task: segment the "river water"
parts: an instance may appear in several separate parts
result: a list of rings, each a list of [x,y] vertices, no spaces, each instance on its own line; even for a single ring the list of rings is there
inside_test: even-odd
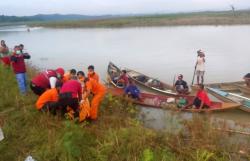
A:
[[[239,81],[246,73],[250,72],[250,44],[250,26],[197,26],[163,27],[130,28],[112,29],[103,28],[93,29],[64,29],[32,28],[27,32],[27,26],[4,27],[0,27],[0,39],[4,39],[10,48],[17,44],[23,43],[27,52],[32,55],[31,63],[43,69],[61,67],[68,69],[74,68],[86,71],[87,65],[94,64],[98,73],[105,79],[108,62],[111,61],[121,67],[125,67],[133,69],[167,82],[172,82],[175,75],[182,73],[189,84],[191,81],[196,59],[196,51],[200,49],[204,50],[206,54],[206,70],[205,83]],[[146,108],[141,108],[141,116],[144,121],[146,126],[158,129],[164,129],[168,128],[172,125],[177,126],[170,121],[177,122],[184,119],[192,118],[192,114],[186,113],[175,113],[165,110],[158,110]],[[224,112],[210,114],[212,120],[227,121],[229,126],[237,129],[244,127],[250,127],[250,114],[239,110],[232,110]],[[249,128],[245,128],[248,132]]]

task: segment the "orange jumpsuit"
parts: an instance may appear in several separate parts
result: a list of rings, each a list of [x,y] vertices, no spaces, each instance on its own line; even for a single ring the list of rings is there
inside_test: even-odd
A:
[[[57,102],[58,100],[58,92],[56,88],[52,88],[54,89],[49,89],[42,94],[38,99],[36,103],[36,107],[39,111],[46,103],[51,102]]]
[[[97,81],[98,83],[99,81],[99,75],[95,72],[92,74],[88,73],[88,78],[91,78]]]
[[[90,118],[94,120],[97,119],[98,112],[99,106],[101,102],[105,95],[106,91],[106,90],[105,86],[101,84],[95,80],[90,78],[91,79],[87,82],[86,83],[86,88],[88,92],[92,92],[94,95],[94,96],[91,102],[90,117]]]

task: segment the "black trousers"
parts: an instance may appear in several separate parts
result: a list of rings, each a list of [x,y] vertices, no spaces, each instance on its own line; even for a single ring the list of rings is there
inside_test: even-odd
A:
[[[47,112],[48,110],[51,114],[56,115],[56,111],[60,108],[60,106],[59,102],[47,102],[41,109],[41,111]]]
[[[70,107],[74,110],[75,114],[74,113],[75,117],[78,117],[79,115],[79,103],[78,98],[72,98],[72,93],[62,93],[64,94],[60,94],[59,97],[59,102],[61,106],[62,110],[62,116],[64,116],[67,111],[67,107],[69,106]]]
[[[30,87],[33,92],[37,95],[39,96],[43,94],[43,93],[47,90],[41,87],[37,86],[31,82],[30,83]]]
[[[201,106],[201,102],[203,102],[197,97],[196,97],[193,102],[193,104],[197,109]],[[204,104],[202,108],[210,108],[208,106]]]

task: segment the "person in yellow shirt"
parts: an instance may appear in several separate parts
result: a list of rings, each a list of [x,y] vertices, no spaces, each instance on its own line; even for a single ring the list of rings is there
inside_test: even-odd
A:
[[[88,68],[88,78],[91,78],[97,81],[98,83],[99,81],[99,76],[94,70],[94,66],[92,65],[91,64]]]
[[[84,88],[85,93],[84,97],[87,98],[89,97],[91,93],[93,94],[93,98],[91,102],[90,117],[90,119],[95,120],[97,119],[98,112],[100,104],[104,97],[106,92],[106,90],[105,86],[95,80],[91,78],[85,78],[84,82],[85,84],[85,88]]]
[[[57,82],[56,84],[56,88],[49,89],[44,92],[38,99],[36,103],[36,108],[41,111],[47,112],[48,111],[54,115],[56,115],[56,111],[59,107],[60,106],[58,102],[59,96],[59,91],[62,85],[61,83]]]

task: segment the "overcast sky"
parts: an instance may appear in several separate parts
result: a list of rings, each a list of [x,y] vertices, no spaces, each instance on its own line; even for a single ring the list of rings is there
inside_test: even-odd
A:
[[[250,0],[0,0],[0,14],[9,15],[16,15],[20,16],[25,15],[32,15],[40,13],[45,14],[57,13],[66,14],[72,13],[77,14],[93,15],[112,14],[119,14],[152,13],[159,13],[182,12],[197,11],[212,10],[229,10],[232,3],[236,9],[250,9]]]

